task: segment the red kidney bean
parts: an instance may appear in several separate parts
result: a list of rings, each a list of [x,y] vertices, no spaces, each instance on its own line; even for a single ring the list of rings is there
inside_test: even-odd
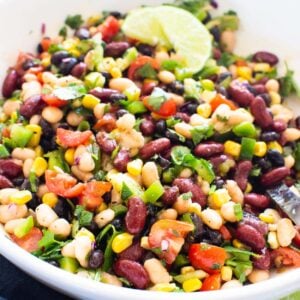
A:
[[[125,223],[127,231],[131,234],[136,234],[140,233],[143,229],[145,225],[147,214],[147,208],[145,204],[140,198],[136,197],[133,197],[129,199],[127,207],[128,207],[128,210],[125,217]]]
[[[220,59],[222,54],[220,50],[221,49],[215,48],[213,48],[213,58],[217,60],[219,60]]]
[[[194,151],[195,155],[200,157],[209,158],[212,156],[220,154],[224,152],[224,145],[220,143],[210,142],[212,143],[201,143],[195,147]]]
[[[97,128],[97,130],[102,129],[106,131],[106,132],[110,132],[114,129],[116,128],[116,119],[115,114],[111,113],[106,113],[98,122],[100,123],[96,123],[95,128]]]
[[[130,156],[128,151],[126,150],[120,150],[116,156],[113,162],[113,164],[118,171],[121,172],[126,172],[127,168],[127,165],[130,160]]]
[[[272,127],[273,123],[273,119],[271,115],[268,111],[265,103],[263,99],[259,96],[258,96],[251,102],[250,106],[250,110],[252,114],[254,117],[255,121],[260,127],[264,129]]]
[[[140,125],[140,129],[143,135],[146,136],[152,136],[154,134],[155,130],[155,126],[154,122],[150,119],[144,119]]]
[[[253,261],[253,266],[256,268],[264,270],[268,270],[270,268],[271,262],[271,258],[269,250],[266,248],[265,248],[261,250],[261,253],[259,253],[260,257],[254,258]]]
[[[264,237],[260,232],[253,227],[249,225],[245,224],[240,224],[237,229],[235,235],[236,233],[236,238],[240,240],[242,242],[251,247],[253,250],[258,251],[264,248],[266,245]]]
[[[102,88],[98,87],[89,91],[89,94],[91,94],[96,97],[100,99],[101,99],[102,102],[108,102],[110,101],[110,97],[114,94],[118,94],[120,93],[116,90],[106,88]]]
[[[19,164],[15,163],[13,159],[0,159],[0,174],[12,179],[16,177],[21,173],[22,169],[22,168]]]
[[[274,169],[262,175],[261,180],[261,184],[265,186],[270,186],[278,183],[281,181],[286,177],[290,175],[290,169],[286,167],[280,167],[275,169]]]
[[[234,176],[234,180],[236,181],[238,185],[243,191],[246,189],[248,181],[248,177],[250,172],[252,168],[252,162],[248,160],[246,160],[238,163]]]
[[[147,83],[147,81],[143,83],[141,93],[144,96],[150,95],[155,87],[157,86],[157,82],[153,81],[148,81]]]
[[[96,140],[103,152],[110,154],[114,151],[117,146],[117,144],[115,140],[114,139],[110,139],[105,133],[101,132],[99,132],[96,136]]]
[[[9,179],[2,175],[0,175],[0,189],[6,188],[10,188],[13,187],[13,184]]]
[[[20,114],[26,118],[28,119],[32,117],[33,115],[41,113],[42,109],[46,106],[46,104],[42,99],[41,95],[34,95],[25,100],[25,102],[21,105],[20,110]]]
[[[105,56],[113,57],[115,58],[119,57],[130,47],[129,43],[125,42],[112,42],[108,44],[107,44],[104,52]]]
[[[190,116],[186,113],[182,112],[178,112],[175,114],[175,118],[179,119],[187,123],[191,122],[190,121]]]
[[[186,178],[176,178],[173,182],[173,186],[177,186],[179,190],[180,193],[184,193],[191,192],[192,194],[192,201],[198,203],[203,207],[205,206],[206,202],[206,196],[203,192],[201,188],[190,179]]]
[[[260,219],[253,214],[251,213],[244,213],[242,222],[241,223],[241,224],[245,224],[251,226],[261,233],[262,235],[266,235],[268,232],[268,225],[260,220]]]
[[[259,63],[261,62],[270,64],[272,66],[277,64],[279,60],[278,61],[278,57],[274,54],[266,51],[259,51],[255,53],[252,58],[252,61]]]
[[[215,171],[216,172],[217,172],[220,165],[220,164],[224,163],[228,158],[229,160],[229,157],[227,155],[223,154],[222,155],[211,157],[209,160],[213,166],[213,167]]]
[[[17,70],[11,69],[7,74],[4,80],[2,88],[2,95],[6,98],[8,98],[12,96],[13,92],[17,89],[18,81],[18,75],[16,71]]]
[[[149,283],[149,277],[147,272],[143,266],[137,262],[136,262],[129,260],[124,259],[120,259],[115,262],[115,263],[113,267],[115,272],[118,276],[125,277],[135,288],[140,289],[146,289]]]
[[[162,202],[167,206],[172,206],[175,202],[179,194],[179,188],[177,186],[174,186],[166,188],[164,193],[162,197]]]
[[[254,99],[254,95],[248,90],[246,85],[239,81],[235,80],[233,81],[232,81],[228,89],[229,94],[233,100],[242,106],[249,106],[249,105]]]
[[[284,131],[287,127],[287,125],[284,121],[280,120],[274,120],[272,129],[278,133],[280,133]]]
[[[159,154],[166,151],[170,148],[171,144],[170,140],[166,138],[159,138],[148,143],[141,148],[139,153],[142,159],[147,159],[152,157],[153,155],[158,154]]]
[[[79,63],[75,65],[71,71],[71,75],[75,77],[79,78],[83,77],[86,73],[87,69],[87,65],[83,62],[79,62]]]
[[[256,93],[257,94],[261,94],[266,93],[267,89],[266,91],[266,88],[264,84],[256,84],[252,86],[254,89]]]
[[[254,206],[258,208],[266,208],[268,207],[270,203],[270,199],[266,196],[261,194],[251,193],[244,195],[244,202],[248,204]]]
[[[118,256],[121,259],[123,259],[135,261],[141,261],[141,260],[145,253],[145,250],[141,247],[139,242],[136,242],[120,253]]]

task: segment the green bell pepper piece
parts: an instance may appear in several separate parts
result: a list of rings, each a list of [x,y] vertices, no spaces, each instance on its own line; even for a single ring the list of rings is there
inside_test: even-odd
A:
[[[44,155],[44,157],[48,158],[48,169],[53,170],[54,170],[54,167],[58,167],[69,174],[70,170],[69,166],[64,159],[64,156],[62,150],[55,150]]]
[[[124,215],[127,211],[127,207],[121,204],[119,204],[111,206],[111,208],[115,213],[115,215],[116,217],[120,215]]]
[[[9,157],[10,154],[6,147],[2,144],[0,144],[0,158],[5,158]]]
[[[68,257],[64,257],[59,260],[60,268],[71,273],[73,273],[75,274],[79,266],[79,265],[76,259],[74,258]]]
[[[158,180],[154,182],[153,182],[144,193],[144,198],[145,202],[150,203],[154,203],[162,196],[164,192],[164,188],[161,184],[159,180]]]
[[[27,235],[34,226],[33,216],[29,216],[28,218],[23,221],[25,222],[23,222],[14,229],[14,235],[18,237],[19,238],[21,238]]]
[[[240,159],[245,160],[251,160],[253,156],[254,152],[254,148],[255,146],[256,140],[251,138],[243,137],[242,139],[241,146]]]
[[[27,129],[24,127],[23,126],[14,124],[11,127],[10,135],[12,143],[13,144],[17,147],[21,147],[21,148],[25,147],[30,140],[34,133],[31,130]]]
[[[234,134],[240,137],[247,137],[252,138],[256,136],[256,131],[255,127],[252,123],[248,122],[242,122],[234,127],[233,130]]]

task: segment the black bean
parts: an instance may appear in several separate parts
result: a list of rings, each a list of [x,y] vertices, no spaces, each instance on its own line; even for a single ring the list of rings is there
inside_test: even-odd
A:
[[[194,149],[195,147],[194,142],[190,139],[186,139],[185,143],[183,144],[186,146],[191,149]]]
[[[217,83],[221,83],[222,82],[229,77],[233,78],[232,77],[232,73],[230,72],[224,72],[218,75]]]
[[[246,87],[248,90],[249,91],[255,96],[257,95],[257,91],[256,90],[252,85],[248,84],[247,83]]]
[[[111,223],[111,225],[113,225],[117,231],[121,231],[123,227],[123,220],[120,218],[115,218]]]
[[[194,213],[192,213],[191,216],[191,218],[195,227],[193,234],[194,236],[195,242],[200,242],[203,234],[203,223],[199,216]]]
[[[165,169],[169,167],[171,163],[168,159],[166,159],[160,155],[158,155],[157,160],[156,160],[158,164],[163,168],[161,169]]]
[[[210,3],[213,8],[217,9],[218,7],[218,2],[215,0],[210,0]]]
[[[60,128],[68,130],[70,129],[70,127],[68,123],[60,123],[60,125],[59,123],[57,127]]]
[[[89,268],[94,269],[100,268],[103,263],[104,259],[104,256],[102,251],[100,250],[93,250],[89,258],[88,264]]]
[[[43,137],[43,135],[40,141],[40,144],[44,151],[45,152],[49,152],[54,150],[57,149],[58,146],[56,142],[56,138],[54,137],[50,138],[50,139],[46,137]]]
[[[116,18],[117,19],[123,18],[122,17],[122,13],[118,11],[113,11],[109,12],[109,14],[110,15]]]
[[[214,38],[214,39],[216,42],[220,42],[221,33],[219,27],[217,26],[215,26],[211,28],[210,31],[210,32]]]
[[[168,86],[168,90],[173,93],[175,94],[182,95],[184,94],[184,87],[182,83],[178,81],[175,81],[171,83]]]
[[[126,114],[128,114],[128,111],[124,109],[120,109],[116,112],[116,116],[119,120],[119,118]]]
[[[40,42],[37,46],[37,52],[40,54],[44,51],[42,46]]]
[[[268,142],[275,141],[279,140],[280,136],[280,134],[274,131],[270,131],[268,132],[263,132],[261,135],[260,139],[263,141]]]
[[[61,74],[65,75],[69,75],[71,72],[73,68],[77,63],[77,59],[72,57],[68,57],[70,58],[64,58],[61,62],[59,66],[59,70]]]
[[[229,96],[227,91],[225,87],[221,86],[217,86],[216,89],[218,92],[219,93],[225,97],[226,98],[230,97]]]
[[[260,160],[259,158],[258,165],[264,172],[265,172],[271,169],[272,165],[270,161],[265,158],[261,158]]]
[[[138,51],[139,52],[144,55],[148,56],[152,56],[154,49],[154,48],[149,45],[145,44],[138,44],[140,45],[136,45],[138,46],[136,47]]]
[[[110,192],[106,192],[102,197],[104,201],[106,204],[110,204],[111,200],[111,190]]]
[[[55,52],[51,57],[51,63],[54,65],[58,67],[61,63],[63,59],[71,57],[70,56],[70,54],[66,51],[62,50],[62,51]]]
[[[160,120],[156,123],[155,128],[156,133],[161,134],[159,135],[164,135],[166,133],[167,127],[165,120]]]
[[[271,102],[271,99],[269,94],[268,93],[264,93],[259,95],[264,101],[266,105],[266,106],[270,106]]]
[[[40,199],[39,199],[35,193],[32,193],[32,199],[26,204],[28,208],[33,209],[31,210],[35,210],[37,206],[38,206],[42,203]]]
[[[31,189],[31,185],[29,180],[28,179],[24,179],[24,180],[21,186],[20,187],[21,190],[30,190]]]
[[[42,135],[47,138],[52,138],[55,134],[55,132],[50,123],[49,123],[44,119],[42,117],[39,123],[40,127],[41,125],[42,131]]]
[[[268,160],[272,163],[273,166],[279,167],[284,166],[285,163],[284,160],[283,156],[281,155],[279,151],[270,149],[270,150],[267,151],[267,156]]]
[[[30,59],[27,59],[22,65],[22,69],[25,71],[29,69],[38,65],[36,62]]]
[[[109,102],[114,103],[112,104],[117,103],[121,100],[127,99],[126,98],[126,96],[120,93],[114,93],[112,94],[111,94],[109,98]]]
[[[60,266],[58,262],[54,260],[51,260],[47,261],[49,264],[55,267],[59,267]]]
[[[94,221],[93,220],[89,226],[86,226],[86,230],[87,229],[90,231],[96,236],[99,234],[100,230],[96,222]]]
[[[212,19],[211,14],[210,13],[206,11],[206,16],[202,21],[202,23],[206,24],[207,23]]]
[[[23,177],[16,177],[18,178],[14,178],[11,180],[14,186],[18,187],[21,186],[25,178]]]
[[[80,28],[76,30],[74,35],[80,39],[82,40],[89,39],[90,37],[90,33],[88,29],[83,27]]]
[[[223,187],[225,183],[225,182],[222,178],[218,177],[217,177],[214,182],[215,185],[217,189],[219,189],[223,188]]]
[[[204,242],[218,246],[219,246],[224,242],[222,236],[219,232],[220,231],[213,230],[206,226],[204,226],[203,238],[202,242]]]
[[[68,202],[64,199],[59,197],[58,201],[54,208],[54,210],[59,217],[62,218],[63,218],[70,222],[72,221],[72,208]]]
[[[102,75],[105,79],[105,83],[108,83],[109,81],[112,77],[110,73],[104,71],[100,73],[102,74]]]
[[[193,113],[194,115],[197,111],[198,103],[194,102],[190,103],[187,105],[187,112],[192,115]]]
[[[147,212],[148,216],[156,217],[157,213],[159,209],[159,207],[152,204],[148,204],[147,207]]]
[[[174,144],[176,144],[180,142],[180,140],[179,136],[176,134],[177,133],[169,130],[167,130],[165,135],[166,135],[167,138]]]

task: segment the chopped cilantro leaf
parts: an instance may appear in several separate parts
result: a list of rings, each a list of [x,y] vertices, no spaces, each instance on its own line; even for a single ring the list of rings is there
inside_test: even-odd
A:
[[[65,24],[71,28],[74,29],[78,29],[83,23],[84,22],[81,15],[77,14],[76,15],[70,16],[67,17],[65,21]]]
[[[65,87],[61,87],[54,90],[53,93],[55,96],[62,100],[71,100],[76,99],[85,95],[87,91],[86,90],[84,86],[70,85],[72,86]]]
[[[152,64],[147,63],[137,70],[136,74],[137,76],[142,78],[145,79],[145,78],[150,79],[156,79],[157,77],[157,73],[155,69],[150,65]]]
[[[236,217],[237,221],[238,221],[242,220],[243,216],[243,211],[240,203],[236,203],[234,206],[234,213]]]
[[[91,224],[93,217],[93,213],[86,210],[85,210],[83,206],[77,205],[74,212],[74,215],[78,218],[79,224],[80,227],[87,226],[89,226]]]
[[[64,26],[59,30],[59,36],[63,36],[62,37],[66,38],[67,34],[67,28],[68,27]]]
[[[161,63],[162,70],[163,69],[170,71],[174,71],[177,67],[178,68],[182,67],[180,63],[178,61],[174,60],[166,60]]]
[[[148,99],[148,103],[151,108],[156,111],[157,111],[161,108],[162,104],[166,101],[168,97],[166,92],[160,88],[155,88],[152,93]]]
[[[203,139],[207,139],[209,137],[213,135],[213,126],[211,125],[201,125],[203,126],[198,126],[194,127],[191,131],[192,137],[192,139],[195,145],[199,144]]]
[[[181,195],[181,196],[183,200],[187,200],[191,199],[193,195],[192,196],[192,192],[188,192]]]
[[[284,97],[290,96],[290,95],[294,93],[298,95],[300,98],[300,90],[294,78],[294,71],[290,70],[286,63],[286,73],[284,77],[280,78],[280,94]]]

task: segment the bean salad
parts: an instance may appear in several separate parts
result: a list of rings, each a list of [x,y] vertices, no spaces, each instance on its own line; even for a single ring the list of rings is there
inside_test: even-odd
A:
[[[216,16],[217,1],[177,0],[171,5],[140,9],[138,13],[144,14],[143,22],[157,22],[158,26],[130,26],[130,15],[114,11],[105,11],[84,21],[81,15],[68,16],[57,37],[49,37],[43,32],[36,53],[21,52],[14,66],[9,69],[3,82],[0,112],[0,224],[15,243],[38,258],[66,271],[101,282],[130,288],[169,292],[198,292],[237,287],[268,279],[271,273],[300,266],[300,235],[299,210],[295,217],[280,204],[288,199],[300,202],[300,118],[282,102],[290,95],[299,92],[288,65],[284,75],[278,73],[279,57],[264,50],[243,57],[234,53],[235,35],[240,20],[234,10]],[[199,36],[188,38],[169,30],[174,23],[171,15],[167,25],[160,11],[178,13],[178,23],[186,17],[195,25],[183,24],[199,31]]]

